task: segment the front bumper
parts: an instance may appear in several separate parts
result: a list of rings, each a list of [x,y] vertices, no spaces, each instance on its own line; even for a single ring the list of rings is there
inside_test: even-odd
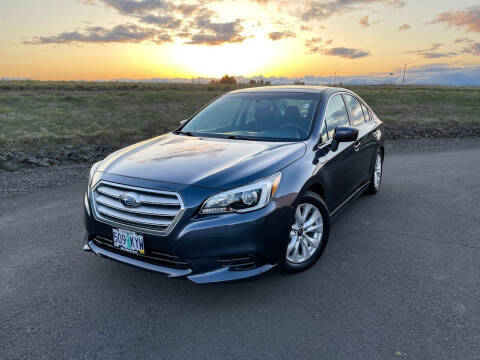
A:
[[[177,268],[156,263],[139,255],[134,256],[103,246],[95,241],[95,237],[112,238],[112,226],[98,221],[85,210],[85,225],[87,232],[85,236],[85,244],[97,255],[145,269],[165,274],[170,277],[185,277],[196,283],[208,283],[238,280],[257,276],[271,269],[279,262],[283,255],[291,224],[294,218],[294,209],[290,207],[272,200],[266,207],[247,213],[198,216],[196,210],[186,211],[179,222],[168,236],[143,234],[147,253],[149,249],[155,252],[163,252],[189,265],[182,268]],[[247,267],[238,266],[238,259],[247,259],[251,265]]]

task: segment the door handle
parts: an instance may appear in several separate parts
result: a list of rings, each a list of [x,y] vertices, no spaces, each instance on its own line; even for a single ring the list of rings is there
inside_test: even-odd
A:
[[[360,144],[361,146],[360,142],[358,142],[354,144],[354,151],[357,151],[357,153],[360,149]]]

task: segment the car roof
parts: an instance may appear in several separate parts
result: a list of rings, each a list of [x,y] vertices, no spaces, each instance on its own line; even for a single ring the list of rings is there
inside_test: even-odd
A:
[[[285,85],[283,86],[274,86],[256,87],[240,89],[229,92],[230,93],[257,93],[276,92],[286,92],[309,93],[324,94],[329,95],[336,92],[343,91],[350,91],[344,88],[323,86],[305,85]]]

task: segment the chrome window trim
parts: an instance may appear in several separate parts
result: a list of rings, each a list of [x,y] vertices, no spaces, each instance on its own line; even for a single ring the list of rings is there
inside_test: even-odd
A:
[[[97,221],[103,223],[123,229],[129,230],[145,234],[164,236],[168,236],[181,218],[185,210],[184,202],[180,194],[176,192],[166,191],[134,186],[118,183],[102,180],[100,180],[90,191],[90,195],[91,203],[90,203],[93,216]],[[119,188],[123,188],[127,191],[131,190],[161,195],[162,194],[176,196],[179,202],[180,208],[177,214],[165,230],[155,230],[148,228],[144,228],[141,224],[135,225],[126,224],[120,221],[115,221],[105,218],[100,214],[98,213],[95,199],[96,195],[96,189],[103,184]]]

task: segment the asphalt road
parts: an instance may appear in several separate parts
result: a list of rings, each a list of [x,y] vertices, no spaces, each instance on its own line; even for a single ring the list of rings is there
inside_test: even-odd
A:
[[[320,261],[307,272],[291,276],[275,271],[257,280],[233,284],[198,286],[186,280],[176,280],[103,259],[81,251],[83,185],[53,187],[34,193],[0,200],[0,359],[34,358],[117,359],[123,358],[160,359],[269,358],[286,359],[480,359],[480,148],[456,151],[416,151],[387,154],[383,187],[378,195],[361,197],[335,219],[328,247]]]

